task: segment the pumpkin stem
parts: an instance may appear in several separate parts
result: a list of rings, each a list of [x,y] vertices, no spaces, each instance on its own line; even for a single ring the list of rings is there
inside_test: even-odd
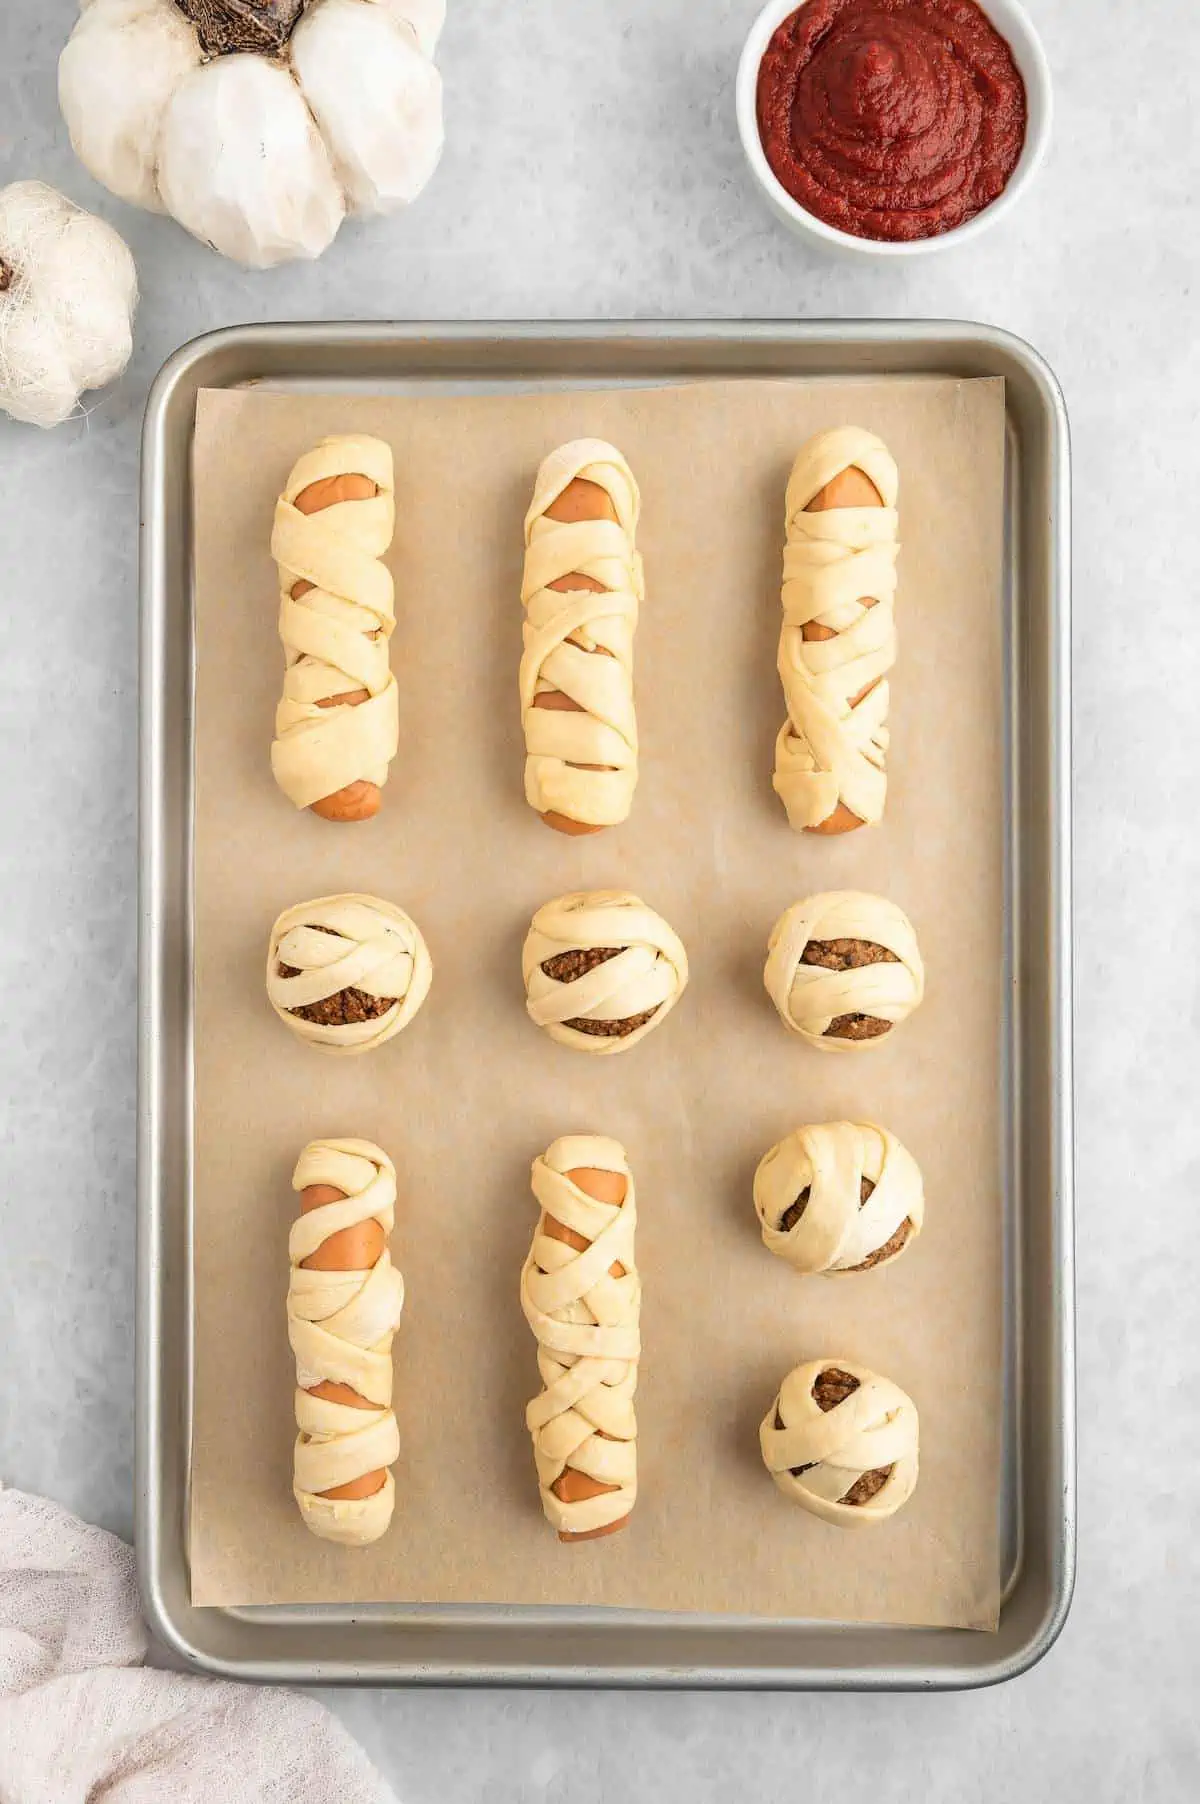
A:
[[[281,54],[309,0],[175,0],[175,5],[194,26],[205,55],[211,57],[248,52],[272,56]]]
[[[15,276],[14,270],[4,259],[0,257],[0,293],[4,293],[10,288]]]

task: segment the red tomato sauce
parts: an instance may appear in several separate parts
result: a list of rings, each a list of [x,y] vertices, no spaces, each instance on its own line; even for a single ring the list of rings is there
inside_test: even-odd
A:
[[[900,241],[931,237],[948,231],[974,217],[1002,192],[1020,157],[1027,126],[1026,90],[1008,44],[974,0],[807,0],[776,29],[761,63],[757,91],[758,128],[770,167],[786,191],[815,217],[850,234],[869,239]]]

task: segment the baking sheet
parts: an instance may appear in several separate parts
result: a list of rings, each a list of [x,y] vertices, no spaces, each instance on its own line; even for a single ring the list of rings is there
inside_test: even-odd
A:
[[[196,437],[196,1351],[191,1541],[193,1601],[201,1603],[398,1600],[578,1604],[991,1627],[998,1604],[1002,811],[1000,606],[1003,384],[982,380],[751,384],[421,401],[215,392],[201,395]],[[774,672],[783,486],[794,450],[811,431],[849,419],[882,432],[901,463],[901,657],[893,682],[891,795],[885,825],[833,844],[790,835],[768,782],[781,701]],[[324,431],[378,431],[398,454],[397,639],[403,742],[379,821],[344,830],[291,811],[272,785],[265,757],[281,670],[268,539],[274,496],[296,454]],[[558,440],[584,434],[613,437],[640,476],[649,592],[637,643],[642,779],[632,821],[590,841],[551,836],[523,805],[516,693],[522,517],[537,460]],[[368,1552],[335,1549],[308,1536],[290,1503],[291,1375],[283,1315],[291,1164],[306,1138],[334,1131],[378,1138],[396,1158],[402,1191],[394,1248],[410,1300],[396,1345],[400,1504],[391,1534]],[[516,1285],[534,1219],[527,1164],[554,1134],[583,1128],[621,1137],[638,1176],[644,1343],[639,1396],[641,1497],[630,1530],[607,1541],[563,1549],[541,1519],[522,1414],[537,1372]],[[835,1284],[801,1279],[761,1249],[748,1192],[756,1157],[797,1120],[872,1114],[897,1129],[924,1165],[930,1202],[925,1235],[898,1267]],[[286,903],[344,887],[394,896],[422,923],[436,963],[433,996],[410,1031],[370,1058],[331,1062],[282,1032],[262,996],[262,966],[269,921]],[[564,889],[634,887],[675,924],[692,953],[693,983],[668,1022],[625,1058],[593,1061],[548,1043],[524,1018],[518,949],[533,908]],[[846,1536],[787,1506],[761,1470],[756,1426],[786,1368],[818,1353],[865,1360],[909,1388],[922,1412],[922,1484],[905,1514],[877,1532]],[[784,1035],[760,984],[767,929],[785,904],[809,890],[847,885],[884,889],[913,915],[930,971],[926,1006],[882,1048],[828,1059]]]

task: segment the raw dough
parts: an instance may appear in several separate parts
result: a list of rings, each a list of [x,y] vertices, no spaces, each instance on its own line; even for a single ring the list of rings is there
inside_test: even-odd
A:
[[[280,597],[279,631],[287,661],[283,695],[278,707],[271,761],[276,781],[298,808],[306,808],[358,780],[383,785],[398,747],[397,685],[389,666],[389,640],[395,625],[393,580],[381,558],[391,544],[394,527],[393,457],[389,445],[370,437],[326,438],[297,462],[277,503],[270,550],[279,567]],[[315,481],[356,473],[375,481],[380,493],[371,498],[341,502],[307,515],[293,505],[297,495]],[[367,689],[370,698],[355,705],[318,706],[324,699]],[[316,586],[294,599],[290,591],[300,579]]]
[[[855,426],[817,434],[798,454],[787,489],[782,628],[777,662],[789,715],[777,737],[774,784],[794,829],[810,828],[828,819],[840,803],[863,823],[878,823],[885,808],[889,691],[886,675],[896,658],[894,603],[896,585],[898,473],[890,453],[878,437]],[[873,483],[885,505],[804,511],[825,485],[851,466],[860,469]],[[834,635],[805,640],[803,628],[813,622]]]
[[[845,1528],[880,1523],[900,1509],[913,1493],[918,1477],[918,1413],[911,1399],[895,1383],[841,1357],[811,1361],[790,1371],[760,1428],[760,1445],[765,1464],[782,1494],[826,1521]],[[820,1408],[813,1387],[825,1371],[856,1382],[852,1391],[828,1410]],[[858,1485],[863,1501],[845,1502]]]
[[[914,930],[903,910],[889,900],[863,892],[839,891],[818,894],[792,905],[772,928],[763,982],[786,1026],[816,1047],[827,1050],[860,1050],[891,1038],[889,1030],[876,1038],[841,1038],[826,1032],[837,1019],[858,1014],[893,1024],[904,1020],[921,1002],[924,992],[924,969]],[[842,940],[864,941],[882,947],[894,955],[894,962],[867,964],[839,971],[803,961],[809,941],[826,942]]]
[[[373,1218],[388,1237],[393,1229],[396,1182],[393,1163],[377,1145],[357,1139],[324,1139],[311,1142],[301,1153],[291,1184],[297,1193],[317,1184],[344,1190],[346,1197],[303,1213],[293,1222],[289,1236],[290,1280],[287,1301],[288,1338],[296,1361],[294,1494],[306,1527],[321,1538],[359,1547],[379,1539],[394,1513],[395,1487],[390,1469],[381,1490],[363,1499],[334,1499],[319,1495],[393,1464],[399,1454],[399,1434],[391,1406],[393,1381],[391,1345],[404,1306],[404,1283],[385,1248],[369,1271],[321,1271],[301,1266],[331,1235]],[[375,1406],[368,1409],[311,1396],[312,1387],[327,1381],[348,1386]]]
[[[873,1123],[840,1121],[799,1127],[766,1153],[755,1172],[753,1195],[765,1246],[803,1273],[839,1273],[892,1262],[917,1238],[924,1218],[923,1180],[915,1159],[890,1131]],[[800,1211],[795,1207],[805,1191],[809,1193]],[[791,1211],[795,1218],[783,1226]]]
[[[688,980],[687,952],[667,922],[634,895],[620,890],[570,893],[542,906],[535,915],[523,948],[522,961],[529,1017],[560,1043],[594,1054],[609,1055],[624,1052],[659,1025],[677,1001]],[[541,966],[562,954],[605,950],[614,954],[568,982],[546,973]],[[622,1034],[606,1030],[605,1024],[642,1018],[639,1024]],[[583,1020],[583,1029],[569,1024]]]
[[[542,1214],[521,1278],[521,1307],[538,1341],[538,1365],[545,1389],[526,1408],[541,1498],[546,1517],[562,1533],[584,1535],[626,1518],[635,1504],[637,1485],[635,1395],[640,1351],[640,1280],[635,1263],[636,1200],[634,1183],[620,1143],[602,1136],[567,1136],[556,1140],[532,1165],[532,1186]],[[564,1175],[581,1167],[619,1172],[628,1180],[625,1198],[619,1206],[596,1201]],[[567,1467],[618,1489],[571,1502],[560,1501],[552,1488]],[[580,1251],[544,1232],[547,1215],[591,1243]],[[611,1276],[612,1265],[624,1266],[624,1276]]]
[[[601,827],[620,823],[629,815],[638,772],[638,741],[633,696],[633,641],[643,589],[642,562],[634,547],[640,504],[638,487],[622,454],[604,441],[584,439],[562,446],[541,463],[525,525],[526,553],[522,586],[524,651],[519,676],[522,720],[526,741],[525,792],[532,808]],[[609,496],[618,519],[561,522],[546,518],[546,511],[576,477],[601,486]],[[579,704],[580,711],[535,707],[535,694],[555,689]],[[577,571],[603,585],[600,592],[580,586],[563,592],[549,585]]]
[[[271,929],[266,974],[268,997],[278,1016],[300,1037],[330,1053],[353,1054],[369,1051],[396,1035],[412,1021],[428,993],[432,978],[432,963],[420,930],[404,911],[392,903],[367,895],[347,894],[305,902],[284,911]],[[291,1011],[339,996],[344,991],[356,992],[365,1000],[390,999],[390,1006],[372,1018],[320,1024]],[[280,976],[280,965],[293,969],[297,975]]]

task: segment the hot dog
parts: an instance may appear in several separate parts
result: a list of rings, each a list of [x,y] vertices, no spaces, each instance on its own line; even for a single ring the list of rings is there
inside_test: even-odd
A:
[[[284,691],[278,710],[271,763],[278,783],[296,804],[332,821],[352,822],[370,819],[380,809],[388,765],[398,746],[397,689],[388,661],[388,642],[395,623],[392,579],[381,559],[392,539],[394,506],[391,450],[378,440],[363,438],[326,439],[296,464],[277,506],[271,549],[280,569],[280,633],[288,660]]]
[[[789,714],[777,738],[774,783],[793,827],[825,835],[849,832],[882,818],[886,792],[888,671],[895,660],[896,466],[880,440],[859,428],[842,428],[817,435],[799,453],[788,485],[782,628],[778,664]]]
[[[289,1334],[297,1369],[294,1495],[306,1525],[319,1537],[362,1546],[384,1534],[394,1509],[395,1487],[389,1467],[399,1454],[398,1432],[392,1408],[391,1342],[404,1304],[403,1280],[389,1260],[388,1240],[394,1220],[395,1172],[387,1155],[369,1141],[321,1139],[303,1149],[293,1179],[302,1210],[290,1234]]]
[[[564,1543],[607,1537],[625,1525],[636,1499],[636,1421],[633,1408],[639,1353],[640,1280],[634,1263],[635,1199],[632,1178],[619,1143],[600,1136],[569,1136],[558,1140],[534,1163],[532,1181],[542,1211],[521,1283],[522,1306],[539,1343],[538,1364],[545,1388],[526,1411],[544,1511]]]
[[[618,451],[601,441],[584,440],[563,446],[542,462],[525,526],[526,553],[522,598],[526,611],[520,685],[527,754],[525,778],[526,797],[548,825],[571,836],[593,833],[628,816],[637,775],[637,742],[632,690],[633,637],[642,587],[641,566],[634,544],[640,501],[632,474]]]

